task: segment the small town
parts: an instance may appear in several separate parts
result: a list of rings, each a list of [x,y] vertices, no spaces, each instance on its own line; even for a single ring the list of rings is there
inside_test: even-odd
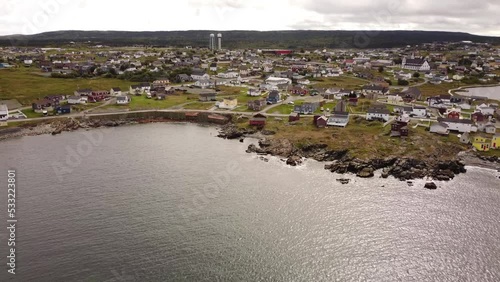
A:
[[[25,48],[5,47],[0,50],[0,123],[8,127],[28,122],[64,117],[78,117],[142,111],[174,111],[185,112],[192,116],[198,112],[208,112],[215,121],[225,120],[219,115],[230,114],[237,116],[240,124],[261,129],[270,124],[294,125],[306,122],[319,129],[371,127],[375,124],[392,138],[407,138],[423,129],[435,135],[448,136],[476,151],[486,152],[500,148],[499,115],[500,49],[490,45],[465,41],[431,43],[403,48],[360,50],[296,50],[276,49],[224,50],[223,34],[207,34],[207,47],[164,48],[144,46],[120,47],[86,44],[72,44],[58,48]],[[487,95],[477,94],[483,89]],[[468,88],[476,90],[471,94]]]

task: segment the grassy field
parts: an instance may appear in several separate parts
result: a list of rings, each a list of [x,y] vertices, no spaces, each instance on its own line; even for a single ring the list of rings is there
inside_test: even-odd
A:
[[[327,88],[334,87],[350,89],[357,90],[363,88],[361,87],[369,82],[363,79],[358,78],[349,76],[343,76],[341,77],[318,78],[311,81],[313,82],[312,86],[315,88]]]
[[[418,87],[421,91],[424,98],[426,97],[430,97],[442,94],[448,94],[448,91],[455,88],[459,87],[459,83],[443,83],[436,85],[428,83]]]
[[[211,102],[194,102],[183,106],[184,109],[204,110],[207,110],[215,106],[215,103]]]
[[[0,100],[5,99],[16,99],[24,105],[29,105],[35,100],[51,94],[71,94],[79,88],[89,88],[97,90],[109,90],[113,87],[120,87],[123,89],[128,89],[132,82],[116,79],[97,78],[93,79],[68,79],[54,78],[41,76],[36,68],[15,68],[13,69],[4,69],[0,70]]]

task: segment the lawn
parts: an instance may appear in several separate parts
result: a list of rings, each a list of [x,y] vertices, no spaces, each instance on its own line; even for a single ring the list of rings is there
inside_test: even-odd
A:
[[[184,109],[204,110],[208,110],[216,105],[215,104],[214,102],[194,102],[183,106]]]
[[[363,79],[347,76],[343,76],[339,77],[317,78],[312,80],[313,84],[311,85],[315,88],[325,88],[336,87],[357,90],[363,88],[361,87],[369,82]]]
[[[28,118],[37,118],[45,116],[41,113],[37,113],[32,109],[27,109],[22,111],[26,116]]]
[[[35,100],[51,94],[71,94],[79,88],[89,88],[97,90],[108,90],[114,87],[120,87],[123,89],[128,89],[132,82],[116,79],[99,78],[87,79],[77,78],[79,79],[67,79],[46,77],[39,75],[42,73],[32,73],[37,69],[33,68],[22,68],[4,69],[0,70],[0,100],[7,99],[16,99],[24,105],[29,105]]]
[[[130,110],[135,110],[158,109],[166,109],[178,105],[192,101],[192,100],[195,95],[171,95],[167,96],[165,100],[148,99],[146,96],[133,96],[131,101],[128,106]]]
[[[424,84],[424,85],[417,87],[421,90],[423,98],[435,96],[443,94],[448,94],[448,91],[455,88],[459,87],[459,83],[443,83],[436,85],[428,83]]]

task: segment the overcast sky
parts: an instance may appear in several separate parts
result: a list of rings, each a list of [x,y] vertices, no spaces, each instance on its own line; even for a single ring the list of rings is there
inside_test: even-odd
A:
[[[75,0],[0,0],[0,35],[19,34],[31,34],[59,30],[119,30],[142,31],[173,30],[287,30],[305,29],[326,30],[416,30],[461,31],[475,34],[500,36],[500,0],[465,1],[461,0],[283,0],[179,0],[174,1],[148,0],[135,1]]]

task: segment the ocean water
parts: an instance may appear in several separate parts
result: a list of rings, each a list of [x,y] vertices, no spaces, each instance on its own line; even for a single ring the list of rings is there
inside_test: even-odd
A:
[[[493,86],[491,87],[486,87],[466,88],[467,92],[459,92],[458,94],[466,96],[473,96],[484,97],[489,99],[493,99],[500,100],[500,86]]]
[[[216,128],[187,124],[148,124],[21,138],[0,142],[0,180],[4,183],[0,198],[2,208],[7,202],[7,169],[15,169],[17,174],[16,213],[18,220],[16,231],[16,276],[6,273],[7,233],[2,227],[0,252],[4,267],[0,276],[0,281],[500,281],[500,181],[498,172],[470,167],[468,173],[460,175],[450,182],[437,182],[438,190],[423,190],[424,180],[415,180],[413,187],[391,178],[360,179],[351,175],[339,176],[323,169],[323,164],[311,160],[299,167],[287,167],[279,158],[271,157],[265,162],[255,155],[245,153],[246,147],[255,140],[246,139],[244,143],[216,138]],[[335,180],[342,177],[351,179],[351,184],[343,185]],[[3,207],[0,216],[6,227],[7,213]]]

